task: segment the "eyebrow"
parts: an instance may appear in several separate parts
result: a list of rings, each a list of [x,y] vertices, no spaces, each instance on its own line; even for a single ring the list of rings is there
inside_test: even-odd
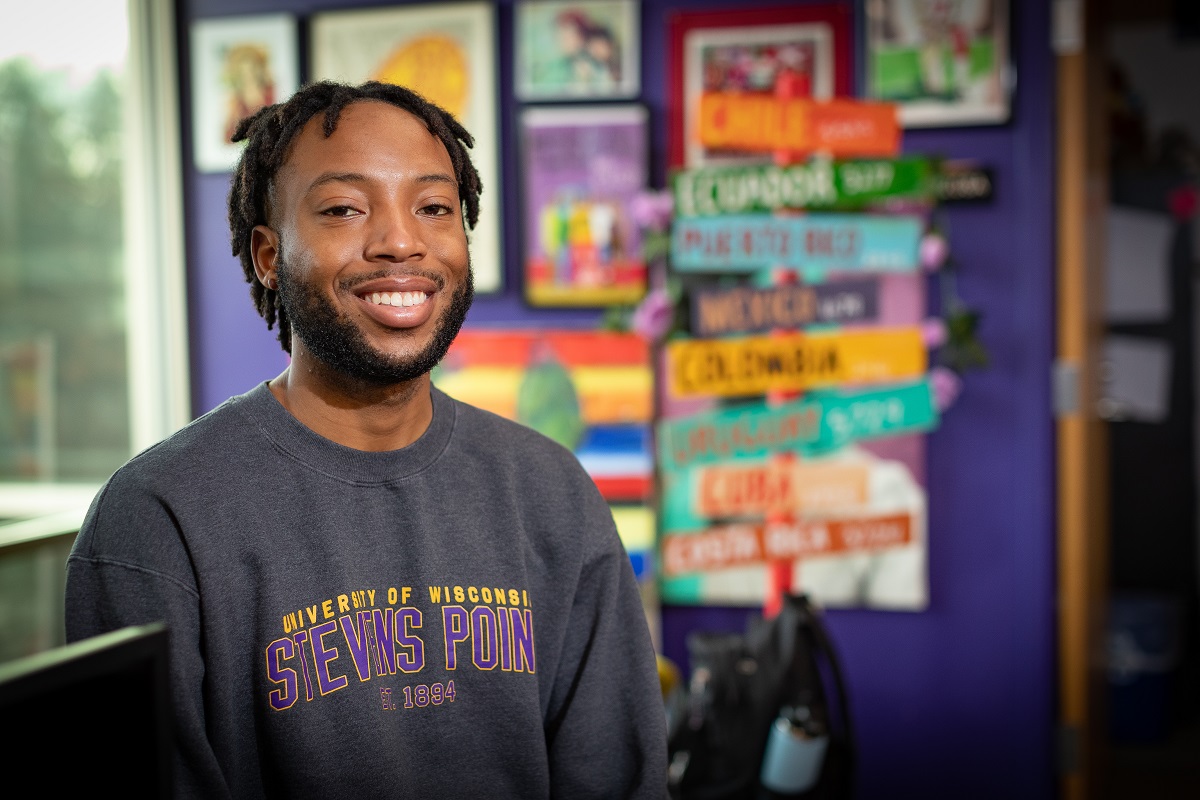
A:
[[[332,183],[364,183],[370,180],[367,176],[361,173],[347,172],[337,172],[335,173],[325,173],[317,177],[308,187],[306,195],[323,186]],[[457,187],[457,180],[452,176],[445,173],[432,173],[419,176],[415,179],[418,184],[447,183]]]

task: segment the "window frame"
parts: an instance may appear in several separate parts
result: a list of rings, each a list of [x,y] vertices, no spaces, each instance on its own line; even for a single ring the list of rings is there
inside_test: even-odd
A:
[[[127,378],[129,388],[130,456],[166,437],[190,421],[191,414],[186,292],[180,104],[174,4],[147,0],[127,0],[129,50],[124,70],[123,123],[123,177]],[[20,519],[54,514],[65,526],[78,525],[103,481],[90,482],[0,482],[0,518]]]

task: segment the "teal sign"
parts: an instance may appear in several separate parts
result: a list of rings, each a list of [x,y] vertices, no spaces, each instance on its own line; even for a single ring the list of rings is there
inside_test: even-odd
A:
[[[791,217],[756,215],[680,218],[672,226],[671,267],[679,272],[746,273],[774,267],[795,269],[811,282],[819,282],[832,271],[911,272],[918,268],[920,239],[924,231],[924,219],[915,215],[878,215],[815,213]]]
[[[769,482],[767,463],[776,454],[818,455],[857,441],[930,431],[937,426],[938,415],[928,379],[887,389],[852,393],[836,391],[811,392],[803,400],[776,407],[758,405],[708,413],[658,423],[659,461],[661,472],[661,520],[665,530],[689,530],[702,528],[714,522],[710,511],[704,508],[704,471],[731,467],[762,468],[763,481]],[[770,495],[772,486],[747,483],[740,488],[750,494]]]
[[[830,451],[856,441],[931,430],[937,425],[938,415],[929,381],[924,379],[914,383],[877,390],[854,392],[835,390],[811,391],[801,400],[773,407],[760,404],[666,420],[658,424],[659,462],[664,471],[678,470],[694,465],[761,457],[785,451],[813,454]]]

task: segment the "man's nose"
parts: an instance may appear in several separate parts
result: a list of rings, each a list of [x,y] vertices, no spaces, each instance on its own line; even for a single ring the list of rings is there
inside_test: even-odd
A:
[[[369,260],[405,261],[423,256],[426,250],[419,219],[411,209],[399,204],[394,204],[373,209],[371,214],[368,239],[364,255]]]

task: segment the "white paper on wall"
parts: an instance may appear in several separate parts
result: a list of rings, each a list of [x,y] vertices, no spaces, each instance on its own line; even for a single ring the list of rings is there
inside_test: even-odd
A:
[[[1107,261],[1106,316],[1110,323],[1165,321],[1171,314],[1170,281],[1170,260],[1174,220],[1165,214],[1137,209],[1114,206],[1109,209],[1107,221]]]
[[[1169,393],[1171,374],[1171,346],[1165,341],[1157,338],[1116,335],[1108,335],[1105,340],[1104,349],[1107,368],[1105,393],[1103,402],[1106,406],[1104,416],[1115,421],[1163,422],[1169,414]]]

